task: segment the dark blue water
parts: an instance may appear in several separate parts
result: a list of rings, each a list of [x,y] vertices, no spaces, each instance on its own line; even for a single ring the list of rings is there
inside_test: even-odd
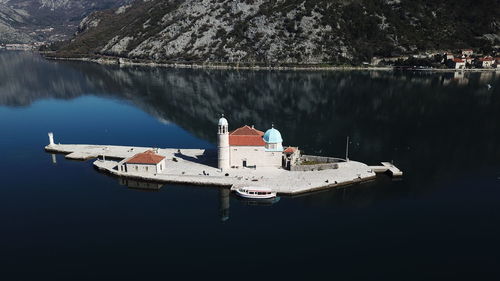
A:
[[[500,117],[500,73],[466,73],[462,76],[451,73],[395,72],[294,72],[187,70],[106,66],[84,63],[46,61],[31,53],[0,52],[0,176],[0,271],[5,280],[95,280],[204,279],[401,280],[495,280],[499,278],[500,196],[500,136],[498,124]],[[343,156],[346,136],[351,136],[350,158],[373,164],[392,159],[406,174],[400,181],[381,176],[369,183],[297,197],[284,197],[272,206],[254,206],[230,197],[228,210],[218,188],[165,185],[156,193],[123,186],[118,179],[95,171],[91,162],[68,161],[58,154],[54,165],[51,155],[42,150],[48,141],[47,132],[54,131],[57,142],[191,148],[214,148],[217,116],[222,112],[227,115],[232,129],[247,123],[266,130],[272,122],[281,132],[286,144],[297,145],[308,153]]]

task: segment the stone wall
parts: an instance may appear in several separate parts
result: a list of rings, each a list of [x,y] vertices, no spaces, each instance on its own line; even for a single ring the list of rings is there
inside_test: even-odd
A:
[[[314,171],[330,169],[336,169],[338,168],[338,164],[336,163],[324,163],[326,164],[307,165],[294,165],[290,167],[290,170],[293,171]]]
[[[309,155],[301,155],[299,163],[307,161],[310,162],[318,162],[318,164],[308,165],[292,165],[290,168],[291,171],[314,171],[330,169],[337,169],[338,167],[338,163],[341,162],[345,162],[345,160],[343,159],[330,157],[326,157]]]
[[[345,159],[331,157],[327,157],[310,155],[302,155],[300,159],[301,163],[303,161],[313,161],[323,163],[334,163],[345,162]]]

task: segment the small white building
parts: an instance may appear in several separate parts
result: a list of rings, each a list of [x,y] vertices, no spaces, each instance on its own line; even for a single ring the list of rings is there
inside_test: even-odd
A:
[[[452,65],[454,69],[465,69],[466,65],[466,61],[464,59],[458,58],[454,58],[452,61]]]
[[[463,49],[465,50],[461,50],[463,51],[461,52],[463,56],[469,57],[473,55],[473,53],[474,53],[472,49]]]
[[[119,166],[122,172],[142,173],[151,174],[157,174],[163,172],[165,168],[165,157],[157,154],[150,150],[137,154],[130,158],[125,160],[124,165]]]
[[[479,58],[477,61],[477,66],[484,68],[489,68],[493,67],[494,63],[495,63],[495,59],[492,58],[494,57],[485,56],[487,57]]]

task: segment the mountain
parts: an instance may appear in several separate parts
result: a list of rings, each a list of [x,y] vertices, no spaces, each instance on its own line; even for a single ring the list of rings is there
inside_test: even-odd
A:
[[[439,1],[423,0],[216,0],[144,0],[122,8],[93,13],[82,21],[77,36],[58,50],[57,56],[110,56],[166,62],[203,62],[287,64],[360,63],[374,56],[385,56],[433,50],[464,48],[490,48],[495,45],[500,45],[500,6],[498,0],[445,0]]]
[[[34,41],[55,41],[69,38],[77,29],[78,23],[87,15],[97,10],[107,9],[115,7],[131,2],[131,0],[80,0],[76,1],[68,0],[0,0],[0,43],[28,43]]]
[[[15,26],[25,23],[27,20],[26,14],[21,11],[16,10],[6,5],[2,2],[7,0],[0,0],[0,42],[29,42],[32,40],[30,36],[21,30],[17,30]]]

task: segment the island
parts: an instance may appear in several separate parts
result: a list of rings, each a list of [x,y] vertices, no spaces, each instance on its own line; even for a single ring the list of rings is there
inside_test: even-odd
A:
[[[373,180],[377,173],[385,173],[398,178],[403,174],[393,163],[383,162],[377,166],[372,166],[356,161],[349,160],[347,152],[345,159],[301,154],[299,147],[283,146],[283,139],[280,132],[273,126],[265,132],[248,125],[230,131],[228,121],[223,115],[218,121],[217,130],[218,142],[217,149],[185,149],[104,145],[74,144],[55,144],[53,133],[49,133],[49,143],[45,148],[46,152],[66,154],[66,159],[81,160],[96,159],[92,164],[99,170],[123,178],[145,181],[220,187],[234,189],[251,186],[256,186],[269,188],[278,194],[293,195]]]

